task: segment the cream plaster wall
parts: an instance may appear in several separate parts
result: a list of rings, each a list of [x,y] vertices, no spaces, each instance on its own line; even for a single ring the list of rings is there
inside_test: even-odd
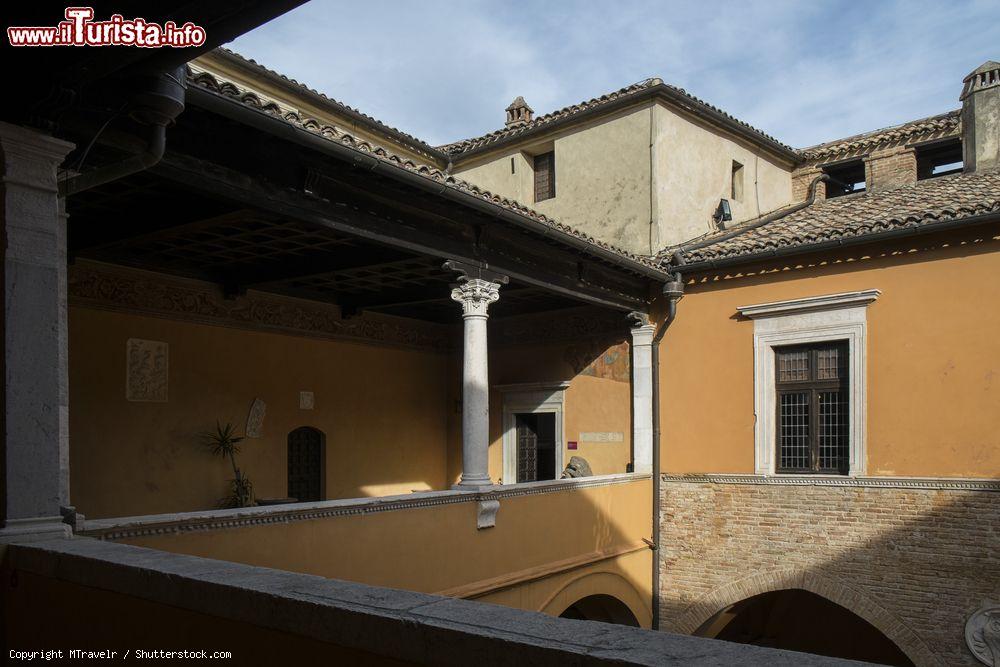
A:
[[[650,105],[647,103],[533,140],[457,166],[454,171],[457,176],[493,192],[516,199],[538,211],[614,245],[645,253],[649,252],[650,203],[649,190],[650,159],[649,146]],[[532,155],[555,150],[556,176],[556,197],[540,202],[534,202]],[[511,157],[515,162],[515,173],[511,175]]]
[[[657,247],[662,248],[686,241],[715,229],[713,215],[721,198],[730,199],[733,219],[732,224],[756,217],[791,203],[791,166],[783,163],[766,152],[663,104],[657,104],[655,117],[654,176],[658,225]],[[732,169],[733,160],[743,165],[743,198],[738,202],[731,197]]]
[[[763,150],[660,102],[649,102],[494,152],[456,167],[455,174],[488,190],[515,199],[603,241],[642,254],[653,254],[664,247],[694,238],[714,229],[712,216],[721,198],[730,199],[734,224],[792,203],[791,166]],[[556,158],[556,198],[534,203],[532,155],[554,149]],[[743,165],[743,197],[734,201],[731,194],[733,160]]]

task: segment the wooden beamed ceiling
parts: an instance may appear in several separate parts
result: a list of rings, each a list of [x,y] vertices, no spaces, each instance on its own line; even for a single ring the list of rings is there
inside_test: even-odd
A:
[[[450,288],[457,276],[441,267],[446,258],[489,267],[512,277],[491,313],[498,316],[565,308],[588,302],[621,311],[646,309],[648,280],[460,204],[333,158],[316,154],[214,114],[189,108],[168,136],[168,153],[154,169],[70,198],[70,255],[217,282],[230,293],[255,289],[338,303],[346,313],[368,310],[437,321],[459,320],[460,308],[450,301]]]

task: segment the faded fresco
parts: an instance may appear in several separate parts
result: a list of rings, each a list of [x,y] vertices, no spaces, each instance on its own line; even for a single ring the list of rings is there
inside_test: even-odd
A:
[[[630,379],[630,357],[629,346],[627,342],[620,342],[609,347],[606,341],[593,340],[586,342],[572,345],[567,348],[565,357],[567,362],[571,364],[575,373],[579,375],[586,375],[628,383]]]
[[[126,400],[138,402],[166,402],[168,398],[168,372],[169,362],[168,343],[131,338],[127,340],[127,361]]]

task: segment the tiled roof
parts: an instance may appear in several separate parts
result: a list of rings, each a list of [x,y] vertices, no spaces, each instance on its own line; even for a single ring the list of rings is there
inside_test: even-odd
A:
[[[439,146],[438,149],[456,156],[475,150],[515,140],[524,134],[559,124],[564,121],[570,121],[582,113],[608,106],[623,99],[638,98],[645,94],[661,92],[690,106],[697,111],[705,111],[732,126],[736,126],[761,141],[793,153],[793,149],[767,134],[712,105],[692,95],[683,89],[663,82],[660,78],[654,77],[589,100],[578,103],[538,117],[526,124],[502,129],[480,136]]]
[[[960,132],[960,110],[954,110],[946,113],[840,139],[798,150],[803,159],[810,161],[829,157],[843,153],[861,151],[883,143],[903,141],[922,134]]]
[[[788,214],[755,227],[752,220],[730,230],[715,232],[659,254],[662,263],[666,263],[675,250],[680,249],[688,263],[744,257],[749,260],[755,255],[789,247],[801,246],[805,253],[809,245],[835,240],[872,235],[874,241],[879,233],[909,227],[931,226],[936,223],[992,213],[1000,214],[1000,171],[975,174],[959,174],[920,181],[888,191],[877,191],[825,200],[798,210],[791,206]]]
[[[388,135],[411,148],[416,148],[421,152],[425,152],[435,157],[444,158],[440,151],[416,137],[386,124],[379,120],[308,86],[269,68],[251,59],[224,47],[219,47],[214,51],[220,56],[240,63],[270,77],[279,79],[291,86],[299,88],[304,93],[318,98],[333,111],[356,118],[371,129]]]
[[[284,112],[277,103],[263,100],[255,93],[242,88],[230,81],[224,80],[209,72],[205,71],[195,73],[188,68],[188,79],[190,83],[224,96],[249,107],[254,108],[330,141],[378,159],[387,164],[422,177],[451,189],[466,193],[528,219],[544,225],[560,234],[582,240],[595,249],[599,248],[632,262],[651,268],[659,268],[659,264],[652,258],[635,254],[599,240],[536,211],[515,200],[498,195],[455,177],[434,166],[420,163],[393,153],[382,147],[357,138],[341,128],[326,124],[294,112]]]

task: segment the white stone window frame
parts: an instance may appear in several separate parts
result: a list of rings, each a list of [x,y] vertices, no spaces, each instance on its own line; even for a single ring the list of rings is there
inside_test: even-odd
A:
[[[755,474],[793,476],[795,473],[776,473],[776,417],[775,348],[780,346],[841,341],[846,341],[849,349],[848,384],[850,396],[849,432],[850,436],[848,476],[865,476],[867,464],[866,430],[867,394],[867,307],[882,293],[876,289],[865,290],[736,307],[740,314],[754,321],[754,334]]]
[[[570,382],[555,382],[551,383],[534,383],[503,385],[494,387],[502,393],[502,421],[503,425],[502,448],[502,484],[516,484],[517,474],[517,455],[516,414],[543,414],[550,413],[555,415],[555,467],[557,478],[565,467],[564,454],[565,447],[564,416],[565,392]]]

